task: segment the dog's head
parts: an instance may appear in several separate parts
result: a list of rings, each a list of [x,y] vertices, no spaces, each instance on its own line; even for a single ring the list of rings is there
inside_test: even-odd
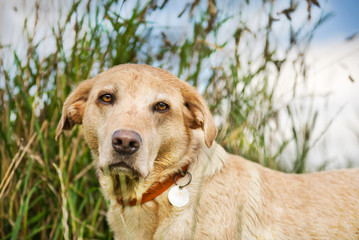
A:
[[[64,103],[62,116],[57,128],[56,137],[60,135],[63,130],[69,130],[76,124],[82,124],[86,141],[98,161],[98,168],[111,175],[120,174],[145,179],[155,167],[158,171],[176,166],[181,158],[188,152],[189,144],[192,140],[192,129],[203,129],[204,142],[209,148],[216,137],[217,131],[209,110],[202,98],[193,87],[164,70],[144,65],[127,64],[117,66],[106,71],[89,80],[82,82]]]

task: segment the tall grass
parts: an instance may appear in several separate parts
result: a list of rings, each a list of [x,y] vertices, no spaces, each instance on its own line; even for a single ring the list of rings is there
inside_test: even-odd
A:
[[[281,154],[291,141],[295,143],[296,154],[292,171],[303,173],[317,114],[314,110],[301,126],[295,123],[293,112],[296,107],[290,100],[279,106],[275,101],[279,79],[284,65],[294,65],[297,70],[295,82],[304,81],[307,67],[305,63],[306,51],[314,31],[326,18],[309,20],[310,10],[304,11],[309,17],[296,29],[290,16],[295,14],[301,6],[307,8],[311,1],[297,5],[289,0],[287,10],[271,1],[249,3],[225,2],[235,7],[231,10],[213,1],[193,1],[179,9],[173,1],[158,2],[154,1],[120,1],[108,0],[104,2],[77,0],[51,29],[52,36],[41,39],[42,32],[50,29],[39,29],[41,4],[36,3],[34,21],[24,21],[24,32],[27,38],[27,49],[6,48],[0,62],[0,113],[0,150],[1,154],[0,179],[0,239],[112,239],[105,219],[106,203],[101,195],[95,174],[91,155],[82,137],[81,126],[76,128],[55,142],[55,129],[61,113],[62,104],[75,85],[112,66],[123,63],[144,63],[165,68],[197,87],[207,100],[218,124],[219,132],[217,139],[228,150],[273,168],[278,168]],[[161,15],[178,15],[179,22],[190,23],[188,29],[174,29],[161,22]],[[289,120],[292,133],[286,136],[277,136],[283,115]],[[261,20],[257,26],[252,26],[253,19],[246,12],[253,12],[253,7],[260,12]],[[288,32],[279,42],[274,25],[285,25]],[[294,85],[290,92],[294,100],[297,91]],[[42,55],[43,49],[51,49],[50,54]],[[48,38],[54,39],[54,45],[49,44]]]

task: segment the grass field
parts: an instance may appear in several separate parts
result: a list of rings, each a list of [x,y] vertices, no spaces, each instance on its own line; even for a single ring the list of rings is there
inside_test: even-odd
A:
[[[0,150],[1,154],[0,177],[0,239],[112,239],[105,218],[107,205],[99,189],[90,152],[82,137],[81,126],[55,140],[55,131],[61,112],[63,102],[77,84],[112,66],[123,63],[145,63],[166,69],[195,86],[205,97],[218,124],[219,132],[217,139],[228,151],[239,154],[272,168],[280,169],[281,152],[293,141],[296,154],[292,160],[294,168],[286,170],[299,173],[305,172],[305,164],[318,112],[313,111],[305,122],[298,126],[293,115],[296,107],[290,100],[280,105],[276,104],[276,91],[283,66],[293,64],[298,71],[294,75],[297,81],[304,81],[307,67],[305,61],[306,51],[314,31],[326,18],[306,20],[300,28],[295,28],[292,21],[287,17],[276,19],[277,7],[272,1],[256,4],[264,21],[257,26],[250,26],[247,11],[253,6],[244,2],[237,5],[238,12],[229,13],[211,1],[194,1],[180,9],[174,10],[170,1],[160,4],[153,1],[116,1],[110,0],[101,2],[80,0],[74,2],[51,29],[44,29],[52,35],[44,38],[38,25],[41,20],[41,4],[35,6],[35,14],[24,22],[24,34],[26,38],[26,49],[17,49],[11,46],[3,50],[7,52],[0,61]],[[168,15],[175,14],[182,23],[190,23],[188,29],[173,29],[159,21],[161,14]],[[279,123],[282,116],[290,120],[290,137],[277,137],[281,127]],[[274,28],[277,23],[287,26],[286,45],[280,44]],[[295,98],[295,86],[287,91]],[[50,50],[50,54],[43,56],[44,49]],[[52,39],[54,43],[49,45],[48,39]],[[291,12],[298,9],[294,5]]]

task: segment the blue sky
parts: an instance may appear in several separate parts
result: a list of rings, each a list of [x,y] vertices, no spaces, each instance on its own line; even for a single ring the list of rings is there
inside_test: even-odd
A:
[[[359,32],[359,0],[330,0],[327,2],[323,1],[319,1],[323,8],[328,12],[333,12],[334,16],[321,26],[316,33],[314,41],[316,42],[329,41],[343,40],[349,36],[355,33]]]

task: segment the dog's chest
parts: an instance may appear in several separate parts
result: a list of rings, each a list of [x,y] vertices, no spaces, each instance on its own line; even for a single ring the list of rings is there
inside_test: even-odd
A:
[[[155,213],[144,208],[140,207],[127,207],[123,208],[117,204],[113,204],[110,208],[107,215],[107,219],[110,226],[114,234],[115,239],[153,239],[152,235],[153,236],[156,229],[157,221],[157,217]]]
[[[176,239],[180,236],[184,239],[190,238],[192,229],[191,229],[193,218],[193,211],[180,211],[173,209],[169,212],[163,204],[161,207],[152,205],[144,207],[143,206],[137,207],[126,207],[123,209],[118,205],[112,205],[107,215],[108,222],[112,230],[113,230],[115,239]]]

